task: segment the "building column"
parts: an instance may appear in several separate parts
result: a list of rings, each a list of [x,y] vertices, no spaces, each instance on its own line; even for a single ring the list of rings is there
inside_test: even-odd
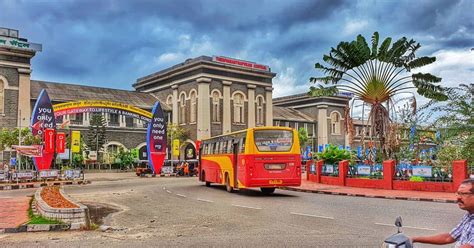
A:
[[[210,86],[211,78],[197,78],[198,88],[198,104],[197,127],[197,140],[201,140],[210,137],[211,129],[210,131],[211,126],[210,111],[210,97],[209,99],[210,91]]]
[[[266,93],[265,100],[265,125],[268,126],[273,126],[273,117],[272,94],[273,88],[271,87],[266,87],[265,89]]]
[[[18,68],[19,78],[19,89],[18,112],[18,126],[25,127],[29,127],[31,119],[31,105],[30,101],[31,97],[30,93],[31,87],[30,76],[31,70],[23,68]]]
[[[178,116],[179,118],[178,111],[178,85],[172,85],[171,87],[173,91],[172,108],[172,122],[174,125],[178,125]]]
[[[248,125],[247,123],[248,128],[256,127],[255,126],[255,91],[256,85],[253,85],[249,84],[248,86],[247,84],[248,91],[247,96],[248,94]]]
[[[322,105],[317,107],[318,109],[318,128],[317,126],[318,134],[318,145],[324,145],[328,143],[328,137],[327,112],[328,106],[326,105]]]
[[[223,81],[223,120],[222,118],[223,128],[222,132],[223,134],[230,133],[231,131],[231,100],[230,87],[232,83],[233,82],[227,81]]]

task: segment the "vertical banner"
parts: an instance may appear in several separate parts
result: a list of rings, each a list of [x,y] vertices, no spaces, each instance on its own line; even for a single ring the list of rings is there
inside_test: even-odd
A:
[[[323,152],[323,148],[324,150],[323,145],[319,145],[318,148],[318,152]]]
[[[65,152],[65,142],[66,138],[65,137],[65,133],[59,132],[56,135],[56,153],[60,154]]]
[[[152,113],[152,119],[148,126],[147,131],[147,153],[149,162],[149,166],[152,170],[154,174],[161,173],[161,169],[163,165],[166,154],[167,138],[167,133],[165,120],[163,111],[159,102],[156,102],[153,108]]]
[[[79,153],[80,151],[80,131],[72,131],[71,138],[71,145],[72,153]]]
[[[179,148],[180,144],[179,139],[175,139],[174,141],[173,139],[173,148],[172,152],[173,156],[179,156]]]
[[[46,91],[42,89],[38,97],[34,107],[32,111],[31,126],[31,131],[33,136],[40,136],[45,143],[45,134],[44,136],[45,129],[51,129],[55,130],[56,126],[53,108],[49,97]],[[33,157],[33,162],[37,171],[50,169],[54,156],[54,149],[53,152],[49,152],[43,151],[41,156],[37,157]]]
[[[198,157],[200,153],[201,140],[197,140],[195,141],[196,147],[196,157]]]
[[[44,134],[44,152],[47,153],[54,153],[55,147],[54,148],[55,138],[55,130],[50,128],[46,128]]]

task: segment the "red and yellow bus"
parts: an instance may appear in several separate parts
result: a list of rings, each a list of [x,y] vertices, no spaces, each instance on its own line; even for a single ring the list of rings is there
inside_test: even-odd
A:
[[[200,146],[199,167],[199,180],[206,183],[206,187],[214,183],[226,185],[227,192],[232,192],[236,189],[242,189],[254,187],[260,187],[262,192],[269,194],[273,193],[276,187],[285,186],[301,186],[301,163],[299,139],[297,131],[291,128],[281,127],[256,127],[203,140]]]

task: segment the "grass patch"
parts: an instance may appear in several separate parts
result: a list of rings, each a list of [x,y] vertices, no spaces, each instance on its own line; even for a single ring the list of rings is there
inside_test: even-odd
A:
[[[29,221],[25,224],[64,224],[64,223],[58,220],[56,220],[45,218],[39,215],[35,215],[33,212],[32,208],[32,204],[34,199],[33,197],[30,199],[28,213]]]

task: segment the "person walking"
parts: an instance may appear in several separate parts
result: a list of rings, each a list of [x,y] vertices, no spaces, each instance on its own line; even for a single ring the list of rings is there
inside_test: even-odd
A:
[[[184,164],[184,176],[189,176],[189,165],[186,161]]]
[[[460,209],[468,211],[463,217],[460,223],[449,233],[443,233],[431,236],[422,236],[412,237],[411,240],[414,243],[421,243],[441,245],[446,244],[450,244],[456,242],[456,248],[474,248],[474,179],[470,178],[463,181],[459,187],[456,193],[458,205]]]

